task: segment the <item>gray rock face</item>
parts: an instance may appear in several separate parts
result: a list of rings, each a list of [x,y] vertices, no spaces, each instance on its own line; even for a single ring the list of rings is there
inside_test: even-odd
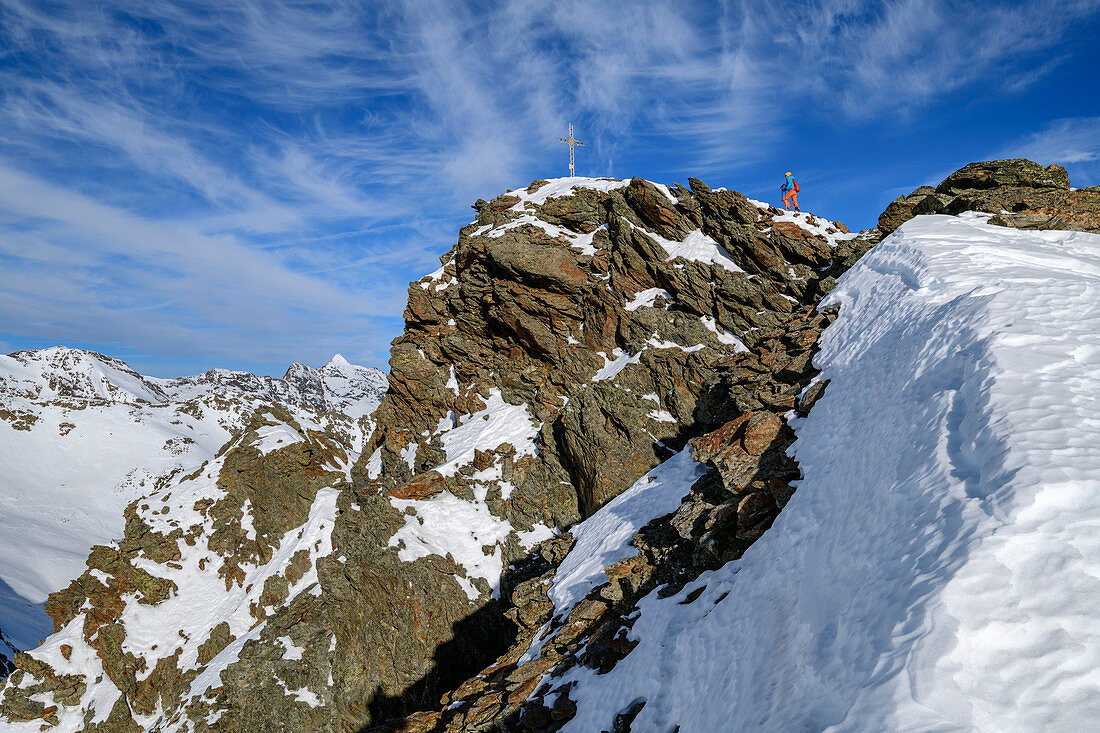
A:
[[[969,164],[949,176],[936,189],[923,185],[909,195],[891,202],[879,219],[879,229],[887,235],[915,216],[925,214],[958,214],[968,210],[995,214],[990,223],[1024,229],[1063,229],[1100,232],[1100,190],[1090,189],[1071,190],[1068,176],[1064,168],[1053,164],[1046,167],[1025,159],[1014,159]]]
[[[787,430],[776,416],[799,405],[797,397],[811,376],[812,349],[827,320],[811,307],[875,240],[850,234],[841,224],[755,205],[734,191],[714,190],[694,179],[671,190],[642,180],[547,180],[476,205],[477,214],[436,273],[410,285],[405,332],[392,343],[388,392],[371,419],[373,433],[356,459],[344,434],[295,422],[288,416],[258,415],[247,436],[226,446],[214,463],[131,506],[124,540],[93,552],[87,573],[49,602],[59,630],[44,647],[69,644],[72,658],[89,659],[84,667],[37,650],[16,659],[18,669],[2,696],[8,720],[78,720],[85,731],[106,720],[116,730],[186,725],[193,730],[251,731],[278,721],[292,729],[352,731],[418,710],[430,711],[498,657],[505,677],[548,612],[544,586],[571,543],[563,531],[619,494],[647,471],[691,441],[715,468],[684,510],[648,533],[647,566],[578,608],[554,647],[566,655],[668,573],[695,572],[725,560],[759,536],[789,495],[793,468],[780,458]],[[147,621],[188,603],[208,608],[216,601],[230,610],[150,640]],[[504,720],[504,707],[523,703],[538,677],[511,680],[507,699],[489,696],[469,724]],[[283,381],[320,409],[335,403],[309,372],[292,368]],[[598,648],[618,649],[619,642],[600,631]],[[57,705],[37,703],[49,692]]]

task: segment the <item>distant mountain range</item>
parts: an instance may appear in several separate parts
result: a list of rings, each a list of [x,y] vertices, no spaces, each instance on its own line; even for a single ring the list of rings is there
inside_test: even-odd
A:
[[[378,369],[351,365],[339,354],[319,370],[294,363],[280,379],[221,369],[172,380],[143,376],[120,360],[89,351],[58,346],[0,356],[0,422],[0,524],[0,645],[0,655],[35,646],[52,626],[42,607],[48,594],[61,588],[82,572],[89,549],[122,535],[125,506],[180,472],[197,468],[246,427],[256,411],[276,404],[305,419],[341,427],[360,440],[371,431],[369,423],[359,424],[379,403],[387,385],[385,375]]]

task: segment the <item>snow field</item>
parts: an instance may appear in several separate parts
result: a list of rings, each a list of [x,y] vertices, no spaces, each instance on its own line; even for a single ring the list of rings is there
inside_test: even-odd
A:
[[[43,603],[49,593],[61,588],[83,571],[89,548],[121,535],[124,509],[133,499],[152,491],[159,477],[197,465],[229,440],[231,430],[243,427],[245,407],[237,414],[227,411],[179,409],[179,405],[156,406],[113,403],[90,405],[80,408],[26,402],[24,407],[40,417],[30,430],[16,430],[0,420],[0,507],[0,552],[5,557],[0,576],[17,595],[33,603]],[[28,647],[36,644],[39,638],[20,640]],[[23,401],[18,398],[6,400],[9,405]],[[5,633],[13,633],[5,623]]]
[[[573,247],[580,250],[583,255],[593,256],[597,253],[597,249],[593,244],[594,238],[597,232],[608,229],[605,224],[586,234],[581,234],[570,230],[544,221],[529,213],[525,213],[518,218],[489,230],[487,236],[491,238],[500,238],[506,231],[524,226],[534,226],[541,229],[551,237],[565,239]]]
[[[526,210],[525,205],[529,203],[539,206],[545,203],[547,199],[572,195],[576,189],[589,189],[606,192],[626,187],[631,182],[627,179],[623,180],[604,178],[572,177],[565,177],[554,179],[548,179],[548,183],[539,188],[533,193],[528,193],[525,188],[508,191],[507,195],[519,197],[520,201],[512,207],[513,211],[522,212]]]
[[[704,263],[717,265],[731,272],[744,273],[743,269],[739,267],[726,250],[712,238],[704,234],[699,230],[694,230],[688,233],[684,240],[680,242],[666,239],[657,234],[624,219],[630,227],[640,232],[661,246],[668,253],[667,262],[679,257],[689,260]]]
[[[664,297],[668,301],[676,301],[672,294],[662,288],[655,288],[644,289],[638,293],[625,305],[625,310],[632,312],[641,307],[653,307],[655,301],[658,296]]]
[[[453,476],[459,468],[473,461],[477,450],[492,450],[507,442],[512,444],[516,451],[516,458],[526,455],[535,455],[537,450],[534,441],[540,427],[534,420],[527,405],[511,405],[505,401],[499,389],[492,388],[486,402],[485,408],[468,416],[459,417],[457,425],[443,433],[441,440],[447,456],[447,462],[434,469],[444,476]]]
[[[147,509],[139,509],[140,516],[155,531],[166,534],[178,526],[186,530],[198,525],[198,542],[191,546],[183,539],[176,541],[182,556],[177,562],[161,564],[140,557],[134,560],[133,566],[176,584],[171,596],[156,605],[139,604],[137,592],[123,597],[125,606],[119,620],[126,629],[122,650],[145,660],[145,678],[151,673],[160,659],[178,654],[177,666],[182,670],[198,669],[185,700],[191,700],[222,684],[219,675],[234,662],[246,642],[259,638],[266,622],[257,623],[251,607],[258,603],[268,577],[285,572],[296,552],[303,549],[309,553],[309,569],[289,588],[287,604],[302,592],[318,593],[316,561],[332,553],[331,532],[335,522],[337,488],[319,489],[313,502],[307,522],[283,535],[269,562],[262,565],[241,564],[246,579],[227,588],[219,569],[223,558],[207,544],[214,529],[214,519],[193,509],[203,499],[221,499],[225,492],[216,485],[224,457],[208,464],[201,474],[164,491],[168,502],[156,501]],[[56,731],[79,730],[86,713],[94,710],[94,719],[106,718],[119,691],[104,673],[96,652],[83,640],[84,613],[78,614],[65,628],[28,653],[50,665],[57,674],[83,676],[87,689],[79,704],[59,706],[60,725]],[[221,622],[227,622],[235,639],[204,667],[198,664],[198,648]],[[175,730],[184,724],[183,705],[169,722],[157,713],[138,719],[142,727]],[[302,649],[285,636],[277,641],[284,646],[286,659],[300,658]],[[287,691],[309,704],[317,699],[305,690]],[[38,722],[24,725],[10,724],[12,730],[37,730]],[[246,502],[241,528],[252,526]],[[74,648],[67,661],[60,651],[62,643]],[[169,514],[160,515],[163,506],[170,506]],[[165,630],[174,632],[166,643]],[[34,682],[28,674],[23,684]],[[275,610],[263,606],[261,612]]]
[[[287,394],[294,426],[267,415],[273,424],[260,427],[255,445],[263,454],[303,440],[297,428],[332,432],[344,445],[327,468],[347,476],[371,424],[367,417],[380,400],[382,373],[350,365],[339,354],[319,370],[296,367],[313,373],[328,405],[344,411],[320,414],[297,405],[295,384],[232,372],[171,380],[142,377],[121,362],[89,352],[60,347],[0,358],[0,407],[33,417],[21,431],[0,420],[0,550],[6,558],[0,573],[0,627],[17,649],[32,649],[56,668],[102,681],[91,686],[77,710],[95,710],[93,720],[105,718],[118,694],[94,661],[94,650],[83,641],[80,622],[52,635],[52,623],[42,606],[48,594],[65,586],[84,571],[89,548],[122,535],[124,507],[142,495],[158,498],[151,511],[141,511],[146,522],[162,534],[204,522],[193,506],[197,498],[222,496],[216,485],[219,462],[209,463],[223,445],[246,427],[257,408],[272,404],[248,392],[247,377],[264,389],[277,387]],[[168,572],[185,598],[170,597],[160,614],[194,603],[188,574],[140,560],[135,564],[162,578]],[[142,615],[149,607],[125,598],[134,633],[127,640],[127,651],[142,651]],[[245,501],[240,528],[249,538],[256,538],[249,502]],[[62,705],[63,730],[77,728],[83,712],[69,720],[70,707]],[[174,482],[201,468],[204,477],[181,487]],[[209,629],[196,627],[187,643],[204,642]],[[75,650],[67,663],[57,650],[65,643]],[[164,616],[155,616],[148,636],[153,639]],[[197,581],[199,597],[218,586]],[[98,570],[90,574],[106,585],[111,578]],[[183,552],[195,564],[200,559],[192,548]],[[237,649],[247,640],[243,631]],[[0,651],[12,652],[0,642]]]
[[[577,666],[563,676],[579,709],[566,731],[609,730],[615,715],[637,700],[647,702],[632,726],[638,730],[944,730],[1090,730],[1100,718],[1100,412],[1100,237],[1076,232],[1025,232],[988,225],[980,215],[917,217],[879,245],[842,279],[829,300],[841,306],[839,320],[825,332],[817,362],[830,386],[809,418],[793,421],[799,439],[791,449],[805,474],[797,492],[769,531],[739,560],[706,574],[671,598],[645,597],[631,635],[639,645],[605,676]],[[574,549],[560,568],[552,597],[560,611],[601,579],[590,540]],[[599,512],[573,531],[599,538]],[[689,593],[705,586],[701,596],[682,606]],[[675,493],[687,493],[687,478]]]

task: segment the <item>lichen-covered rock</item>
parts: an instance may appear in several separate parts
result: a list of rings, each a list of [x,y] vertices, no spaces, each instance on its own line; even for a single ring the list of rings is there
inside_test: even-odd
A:
[[[1053,164],[1046,167],[1026,159],[1009,159],[996,161],[971,163],[948,176],[937,188],[937,192],[948,193],[958,190],[975,189],[988,189],[1008,187],[1046,188],[1065,190],[1070,188],[1067,172],[1063,167]]]
[[[1023,229],[1068,229],[1100,233],[1100,192],[1089,188],[1073,190],[1065,169],[1057,165],[1044,166],[1024,158],[970,164],[950,175],[936,189],[923,185],[908,196],[898,198],[889,205],[880,217],[878,224],[883,234],[889,234],[914,216],[925,214],[958,214],[968,210],[993,214],[991,223]]]

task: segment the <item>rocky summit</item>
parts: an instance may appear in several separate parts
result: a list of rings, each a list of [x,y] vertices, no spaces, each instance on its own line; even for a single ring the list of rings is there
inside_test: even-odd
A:
[[[473,206],[476,212],[437,271],[410,285],[404,332],[392,344],[387,391],[375,410],[348,380],[302,371],[270,386],[222,371],[172,383],[175,390],[226,383],[285,398],[255,411],[213,455],[161,482],[126,507],[122,536],[91,548],[83,574],[47,601],[54,631],[39,647],[18,653],[0,699],[2,719],[15,730],[130,731],[409,731],[558,730],[578,711],[565,678],[571,669],[611,670],[638,645],[631,633],[642,598],[686,592],[691,581],[738,558],[766,532],[792,497],[802,473],[788,454],[794,418],[807,415],[829,387],[817,377],[812,358],[837,309],[817,307],[839,277],[887,233],[916,215],[981,210],[1003,226],[1096,230],[1094,189],[1072,190],[1063,170],[1020,160],[969,165],[942,183],[891,203],[876,229],[853,235],[842,223],[779,209],[694,179],[670,187],[645,180],[545,179]],[[355,436],[315,417],[354,409],[363,434]],[[613,730],[629,731],[643,701],[620,710]],[[169,387],[151,382],[143,387],[153,396]]]

